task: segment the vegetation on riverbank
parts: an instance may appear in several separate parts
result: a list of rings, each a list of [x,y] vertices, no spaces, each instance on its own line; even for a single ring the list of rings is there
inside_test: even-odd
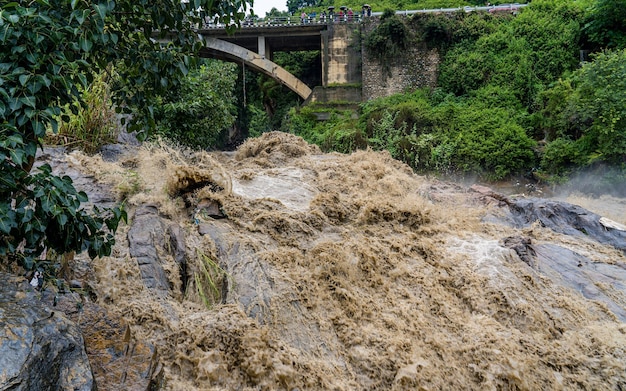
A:
[[[131,114],[131,130],[152,130],[155,126],[155,111],[151,100],[179,86],[194,62],[194,55],[201,47],[192,29],[200,19],[200,7],[212,14],[217,14],[226,25],[243,19],[247,3],[237,0],[215,2],[196,0],[193,4],[176,2],[160,2],[145,4],[122,0],[100,0],[93,2],[58,0],[44,0],[31,2],[2,2],[0,9],[0,139],[0,262],[12,259],[29,270],[37,266],[37,261],[51,253],[65,254],[86,251],[93,257],[109,255],[115,242],[114,235],[120,221],[126,218],[125,210],[116,207],[102,211],[95,207],[88,211],[82,205],[88,201],[86,194],[76,189],[68,176],[56,176],[49,165],[34,168],[36,154],[48,132],[68,131],[65,135],[99,131],[92,120],[105,127],[110,126],[110,115],[97,109],[107,105],[110,97],[118,112]],[[107,87],[92,83],[105,73],[109,73],[114,66],[116,75]],[[156,37],[170,42],[163,46]]]
[[[575,171],[600,164],[609,164],[618,168],[611,174],[623,179],[626,162],[626,78],[624,40],[626,31],[608,20],[612,8],[617,15],[622,10],[617,2],[609,0],[587,1],[540,0],[521,10],[517,16],[495,16],[488,13],[460,13],[453,15],[416,15],[410,18],[389,15],[380,28],[385,29],[402,24],[414,42],[425,42],[439,49],[442,60],[439,71],[438,86],[433,90],[413,91],[360,104],[358,122],[347,115],[338,115],[325,122],[315,121],[314,108],[293,109],[284,129],[297,134],[327,150],[348,151],[360,148],[386,149],[418,171],[477,176],[493,180],[526,174],[540,180],[561,181]],[[405,32],[398,48],[407,47]],[[581,50],[590,55],[581,63]],[[378,56],[395,52],[387,49]],[[378,40],[367,37],[366,43]]]

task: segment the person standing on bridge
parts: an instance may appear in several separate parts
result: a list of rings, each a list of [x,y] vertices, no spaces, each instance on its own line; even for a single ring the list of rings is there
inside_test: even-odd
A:
[[[301,15],[301,24],[305,24],[306,20],[307,20],[307,16],[306,12],[303,11]]]

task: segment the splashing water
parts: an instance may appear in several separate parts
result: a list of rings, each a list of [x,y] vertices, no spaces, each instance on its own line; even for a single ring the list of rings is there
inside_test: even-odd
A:
[[[595,263],[625,268],[625,255],[600,244],[583,243],[536,226],[522,229],[480,221],[495,208],[471,201],[463,191],[441,198],[424,191],[431,183],[385,153],[361,151],[349,155],[323,154],[297,137],[280,133],[269,133],[247,142],[234,154],[180,152],[153,145],[104,168],[98,158],[80,157],[82,168],[116,187],[133,169],[141,180],[138,191],[127,199],[131,211],[143,204],[157,205],[162,221],[180,227],[185,233],[187,271],[180,269],[165,245],[158,252],[171,287],[180,287],[186,277],[199,269],[198,252],[211,257],[225,272],[222,301],[208,309],[197,296],[174,289],[163,298],[146,287],[137,265],[125,246],[128,227],[120,229],[114,256],[94,261],[94,290],[100,304],[128,319],[136,336],[157,346],[165,374],[166,390],[271,390],[540,389],[616,389],[626,386],[626,325],[602,302],[589,299],[559,279],[527,264],[512,250],[502,245],[504,237],[529,236],[537,245],[554,244],[586,256]],[[183,165],[188,171],[201,170],[205,181],[221,185],[169,195],[167,178]],[[193,220],[192,215],[208,199],[218,204],[225,218]]]

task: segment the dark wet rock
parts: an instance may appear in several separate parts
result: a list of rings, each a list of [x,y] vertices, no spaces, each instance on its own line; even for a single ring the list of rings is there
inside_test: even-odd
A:
[[[43,290],[41,300],[76,323],[82,333],[86,352],[89,359],[98,390],[113,390],[144,391],[154,389],[150,387],[160,382],[163,374],[158,363],[158,357],[156,349],[153,345],[137,340],[132,334],[129,326],[124,319],[96,303],[90,301],[76,292],[56,293],[49,290]]]
[[[83,287],[83,282],[79,280],[72,280],[68,282],[70,283],[69,284],[70,288],[75,289],[82,289]]]
[[[535,254],[536,269],[542,274],[548,276],[554,283],[568,287],[578,292],[588,299],[598,301],[605,304],[608,309],[622,322],[626,322],[626,309],[623,305],[626,301],[626,270],[623,265],[615,264],[595,263],[586,257],[573,251],[554,244],[538,244],[530,246],[530,250]]]
[[[214,219],[221,219],[226,217],[222,210],[221,206],[219,202],[215,200],[203,200],[198,203],[197,211],[198,210],[197,214],[203,217],[206,216],[210,217]]]
[[[128,235],[130,255],[137,261],[142,277],[145,286],[158,292],[166,294],[170,289],[170,285],[158,254],[157,248],[164,248],[165,238],[165,229],[163,219],[159,216],[157,207],[152,205],[145,205],[137,208]]]
[[[139,391],[151,390],[153,384],[159,384],[163,375],[159,366],[156,348],[152,345],[137,340],[133,337],[128,324],[120,317],[111,313],[94,303],[87,302],[75,317],[80,319],[80,326],[84,336],[87,353],[91,361],[94,375],[99,390],[116,390]]]
[[[22,391],[41,390],[96,390],[94,379],[79,328],[62,313],[51,309],[39,300],[39,293],[33,290],[25,279],[2,273],[0,279],[4,283],[0,285],[0,390]]]
[[[605,223],[606,219],[579,206],[564,202],[535,198],[527,199],[512,199],[510,205],[510,210],[514,222],[517,227],[526,227],[538,221],[545,227],[549,228],[556,232],[577,237],[588,237],[600,243],[609,245],[626,252],[626,231]]]
[[[270,305],[272,296],[276,290],[273,276],[278,273],[268,263],[261,260],[256,252],[234,240],[234,233],[227,224],[222,224],[220,220],[204,224],[200,224],[199,229],[212,239],[217,250],[220,263],[231,277],[225,281],[231,285],[223,288],[222,297],[225,302],[238,302],[242,304],[247,315],[266,325],[271,318]]]
[[[130,132],[123,130],[118,134],[117,141],[119,143],[134,146],[138,146],[142,143],[138,140],[137,136],[137,132],[136,131]]]
[[[513,249],[521,260],[544,277],[548,277],[554,285],[566,287],[571,289],[586,298],[601,303],[621,321],[626,321],[626,309],[622,303],[626,303],[626,266],[622,264],[611,264],[594,262],[585,256],[574,251],[555,244],[547,243],[533,244],[530,238],[518,237],[508,237],[503,240],[504,246]]]
[[[199,223],[198,226],[198,233],[203,236],[206,235],[210,234],[212,227],[212,225],[204,223]]]
[[[485,186],[475,184],[470,187],[470,191],[477,194],[478,198],[481,202],[486,205],[490,205],[505,206],[510,202],[508,198],[502,194],[494,191],[490,188]]]
[[[168,226],[168,231],[170,243],[170,251],[179,267],[182,285],[181,288],[183,294],[186,290],[187,284],[188,282],[186,248],[184,230],[177,224],[172,224]]]
[[[530,238],[524,237],[514,236],[516,237],[508,237],[503,240],[504,246],[511,249],[515,251],[519,258],[531,267],[535,267],[534,251],[531,246],[532,243]]]
[[[109,144],[101,147],[98,151],[102,157],[103,161],[113,162],[119,160],[123,156],[131,152],[135,148],[130,146],[122,144]]]

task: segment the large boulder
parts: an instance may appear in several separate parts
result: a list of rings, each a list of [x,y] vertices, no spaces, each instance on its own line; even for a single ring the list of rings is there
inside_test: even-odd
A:
[[[59,390],[84,391],[96,389],[88,357],[85,351],[83,338],[78,327],[60,312],[53,311],[39,300],[40,293],[35,291],[24,278],[8,274],[0,273],[0,278],[3,282],[0,286],[0,390],[22,391],[43,390]]]
[[[626,300],[626,270],[619,264],[610,264],[599,262],[594,262],[586,256],[564,247],[551,243],[533,243],[532,238],[516,236],[504,238],[503,242],[504,246],[513,250],[519,257],[523,261],[543,276],[547,277],[557,285],[567,287],[588,299],[603,303],[606,309],[612,312],[621,322],[626,322],[626,310],[623,305]]]
[[[573,236],[590,238],[600,243],[609,245],[626,252],[626,230],[618,224],[589,211],[579,206],[560,201],[536,198],[521,198],[509,200],[509,208],[517,227],[526,227],[538,220],[542,226],[549,228],[555,232]]]

